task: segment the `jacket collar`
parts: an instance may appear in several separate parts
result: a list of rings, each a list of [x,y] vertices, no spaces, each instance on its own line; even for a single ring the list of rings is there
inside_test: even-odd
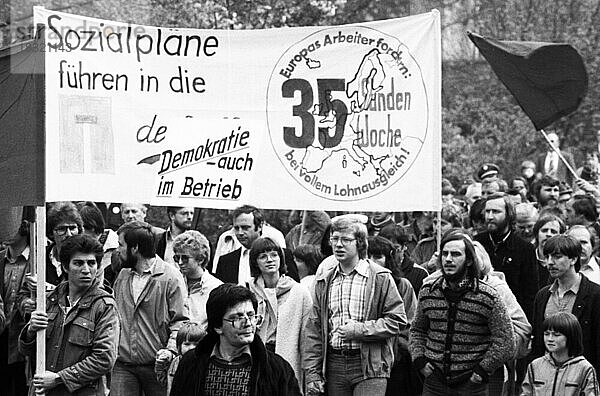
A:
[[[332,258],[326,258],[323,262],[324,268],[322,272],[315,277],[315,282],[326,280],[334,274],[339,266],[339,262],[335,258],[334,256],[329,256]],[[366,263],[364,269],[369,274],[365,276],[369,276],[374,275],[384,272],[392,274],[390,270],[372,262],[371,260],[367,259],[361,259],[362,262]]]
[[[98,279],[95,279],[91,286],[85,291],[83,296],[78,300],[78,305],[81,309],[85,309],[89,308],[98,296],[103,296],[108,294],[99,288],[99,283]],[[52,291],[48,297],[49,301],[55,302],[65,298],[66,295],[68,295],[68,281],[63,281]]]

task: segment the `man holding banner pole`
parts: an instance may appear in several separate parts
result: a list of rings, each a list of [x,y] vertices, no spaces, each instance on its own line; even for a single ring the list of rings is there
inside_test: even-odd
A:
[[[103,255],[103,246],[89,235],[76,235],[65,240],[60,255],[61,264],[67,279],[47,296],[47,309],[32,312],[30,321],[19,336],[19,349],[25,354],[43,362],[37,369],[28,394],[66,395],[70,394],[104,396],[105,390],[101,377],[111,371],[116,359],[120,328],[119,317],[114,299],[109,293],[100,288],[96,274]],[[44,353],[35,352],[36,339],[40,334],[47,337]]]

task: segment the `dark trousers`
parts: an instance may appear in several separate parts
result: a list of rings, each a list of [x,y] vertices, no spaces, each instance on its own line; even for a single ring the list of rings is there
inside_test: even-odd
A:
[[[26,367],[25,361],[8,364],[8,330],[5,330],[0,336],[0,394],[10,396],[16,396],[27,395],[28,390],[25,373]]]
[[[421,395],[423,388],[423,384],[421,378],[414,367],[408,350],[404,349],[397,350],[398,356],[390,372],[390,377],[388,381],[386,392],[386,396],[395,396],[399,394],[399,390],[402,390],[402,394],[406,396]]]
[[[442,375],[436,370],[430,376],[425,378],[423,388],[422,396],[489,396],[487,384],[476,384],[470,381],[465,382],[457,385],[449,386],[444,380]]]

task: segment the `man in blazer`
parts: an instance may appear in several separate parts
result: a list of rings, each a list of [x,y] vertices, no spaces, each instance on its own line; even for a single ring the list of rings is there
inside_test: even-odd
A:
[[[251,277],[249,261],[249,251],[253,242],[261,236],[264,223],[264,217],[260,209],[250,205],[245,205],[235,209],[233,213],[233,228],[235,232],[235,236],[242,246],[236,250],[220,257],[218,261],[215,276],[225,283],[233,283],[244,285],[250,281]],[[298,271],[294,261],[293,256],[289,250],[285,249],[284,250],[288,275],[297,281],[299,281]]]
[[[538,155],[536,162],[536,168],[540,174],[539,177],[546,175],[552,176],[560,181],[565,181],[570,187],[573,182],[573,176],[559,157],[557,153],[550,147],[548,147],[548,152]],[[552,144],[563,156],[573,169],[576,169],[572,154],[568,152],[560,150],[560,141],[558,135],[555,133],[549,133],[548,138]]]

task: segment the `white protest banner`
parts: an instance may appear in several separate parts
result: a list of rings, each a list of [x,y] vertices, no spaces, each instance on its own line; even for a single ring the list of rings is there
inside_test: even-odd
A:
[[[406,18],[332,27],[309,27],[243,31],[182,29],[140,26],[61,13],[35,7],[35,21],[45,25],[46,117],[46,200],[142,201],[160,205],[176,205],[230,209],[246,203],[272,209],[367,210],[439,210],[441,183],[441,81],[440,20],[438,11]]]

